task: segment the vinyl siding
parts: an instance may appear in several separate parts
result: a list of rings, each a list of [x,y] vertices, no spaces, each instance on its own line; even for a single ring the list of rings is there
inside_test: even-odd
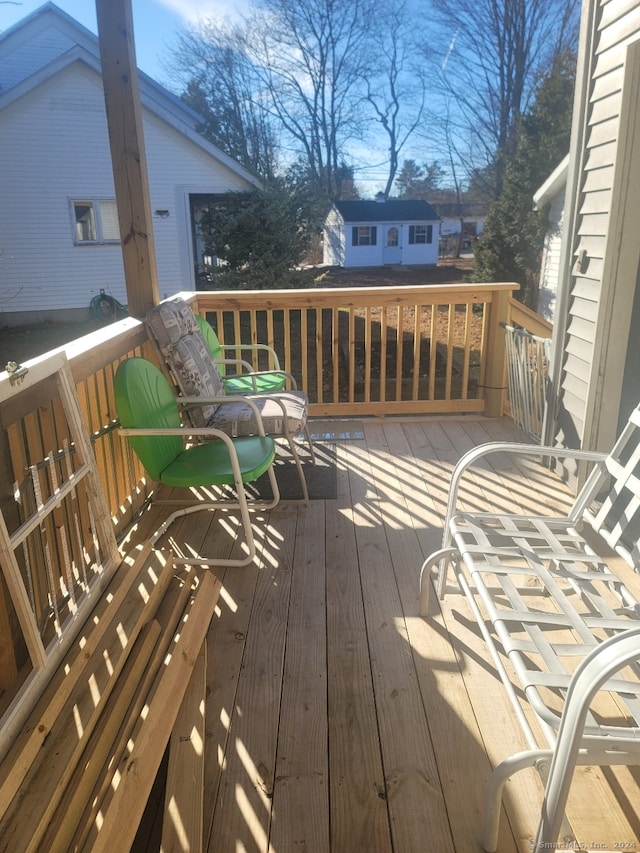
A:
[[[44,312],[68,308],[86,308],[101,289],[126,304],[126,293],[121,251],[119,244],[74,246],[69,206],[69,198],[115,198],[101,78],[83,63],[76,62],[3,110],[0,125],[0,184],[3,188],[0,221],[4,255],[0,268],[0,326],[3,313],[33,311]],[[160,295],[194,287],[189,251],[188,192],[217,192],[248,187],[245,181],[190,140],[146,110],[142,110],[152,210],[168,209],[168,218],[153,217]]]
[[[69,198],[115,196],[106,140],[108,140],[103,96],[97,76],[82,66],[73,66],[5,109],[0,122],[0,149],[3,153],[0,169],[0,182],[3,188],[3,200],[0,206],[0,229],[6,261],[0,265],[0,312],[43,311],[87,306],[101,288],[121,301],[126,301],[120,245],[74,246],[69,206]]]
[[[48,14],[38,20],[34,20],[29,27],[6,41],[0,41],[0,83],[3,92],[8,90],[76,45],[77,41]]]
[[[564,211],[564,186],[561,190],[557,193],[549,205],[548,218],[549,223],[544,243],[540,279],[540,284],[537,311],[546,319],[552,323],[554,318],[556,297],[560,274],[560,257]]]
[[[574,267],[569,286],[570,297],[567,307],[569,313],[564,350],[566,355],[563,367],[560,411],[557,436],[559,440],[573,440],[573,446],[583,443],[589,396],[592,392],[591,386],[596,380],[598,358],[596,335],[600,335],[602,320],[603,283],[609,234],[615,164],[617,155],[625,55],[625,46],[640,37],[640,0],[611,0],[607,3],[600,2],[596,13],[597,27],[593,47],[593,73],[591,81],[582,156],[583,170],[573,239],[574,255],[572,263],[583,249],[586,253],[586,261],[581,272]]]
[[[222,163],[214,161],[208,154],[153,114],[143,110],[145,142],[152,212],[159,209],[170,211],[168,218],[160,218],[152,213],[158,273],[159,292],[162,298],[176,291],[195,287],[192,259],[190,253],[189,193],[222,193],[232,190],[241,191],[253,188]]]

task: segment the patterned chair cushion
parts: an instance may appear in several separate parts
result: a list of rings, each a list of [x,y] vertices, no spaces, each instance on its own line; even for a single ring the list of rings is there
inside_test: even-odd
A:
[[[185,396],[219,397],[224,395],[224,388],[221,376],[211,358],[191,308],[183,300],[177,299],[172,301],[162,303],[149,311],[146,317],[147,328],[152,337],[156,341],[176,380],[181,392]],[[189,407],[189,419],[194,427],[204,427],[214,416],[217,408],[217,404],[204,404],[202,407]]]
[[[148,311],[145,321],[153,339],[157,344],[165,357],[169,356],[172,347],[182,338],[199,330],[192,308],[182,299],[175,299],[160,304]]]
[[[148,332],[160,349],[184,396],[213,397],[226,396],[222,378],[212,359],[201,331],[190,306],[182,298],[160,303],[145,315]],[[292,436],[302,432],[306,423],[308,404],[307,396],[303,391],[280,391],[263,397],[253,398],[261,414],[266,435],[285,435],[284,417]],[[204,404],[200,406],[190,406],[185,412],[193,427],[214,426],[232,436],[255,435],[257,431],[255,414],[250,406],[242,401],[220,404]]]
[[[305,392],[292,390],[279,392],[263,397],[252,397],[260,412],[266,435],[281,435],[285,434],[284,419],[286,417],[288,427],[291,434],[296,435],[302,432],[306,423],[308,403]],[[218,406],[208,425],[213,426],[233,436],[253,435],[256,431],[255,415],[252,410],[246,403],[232,402]],[[279,404],[278,399],[284,404],[285,414]]]

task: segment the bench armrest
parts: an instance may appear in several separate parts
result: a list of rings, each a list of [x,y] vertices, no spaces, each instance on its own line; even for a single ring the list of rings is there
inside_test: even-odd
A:
[[[493,453],[505,453],[514,455],[569,459],[601,463],[606,459],[608,454],[602,452],[510,442],[497,441],[483,444],[474,448],[463,455],[454,468],[451,479],[444,526],[443,539],[443,549],[451,546],[450,521],[457,510],[458,492],[461,480],[468,469],[478,460]],[[581,517],[584,507],[576,505],[577,518]]]

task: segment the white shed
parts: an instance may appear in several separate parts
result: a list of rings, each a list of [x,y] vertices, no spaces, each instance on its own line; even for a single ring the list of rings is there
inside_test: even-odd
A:
[[[0,326],[60,319],[86,319],[92,299],[102,291],[122,303],[127,301],[97,37],[52,3],[47,3],[0,36],[0,152]],[[201,118],[168,91],[140,72],[139,81],[160,296],[196,287],[196,245],[192,220],[195,200],[205,195],[250,189],[258,183],[251,174],[196,132]]]
[[[366,267],[401,264],[406,265],[436,265],[438,258],[439,232],[440,220],[433,207],[423,200],[387,200],[381,192],[374,201],[336,201],[325,220],[324,230],[323,263],[330,266],[351,267]]]

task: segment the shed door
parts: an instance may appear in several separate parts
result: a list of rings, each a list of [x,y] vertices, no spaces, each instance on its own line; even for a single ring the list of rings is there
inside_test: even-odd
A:
[[[398,264],[402,262],[401,231],[401,226],[390,225],[385,227],[385,233],[383,253],[383,264]]]

